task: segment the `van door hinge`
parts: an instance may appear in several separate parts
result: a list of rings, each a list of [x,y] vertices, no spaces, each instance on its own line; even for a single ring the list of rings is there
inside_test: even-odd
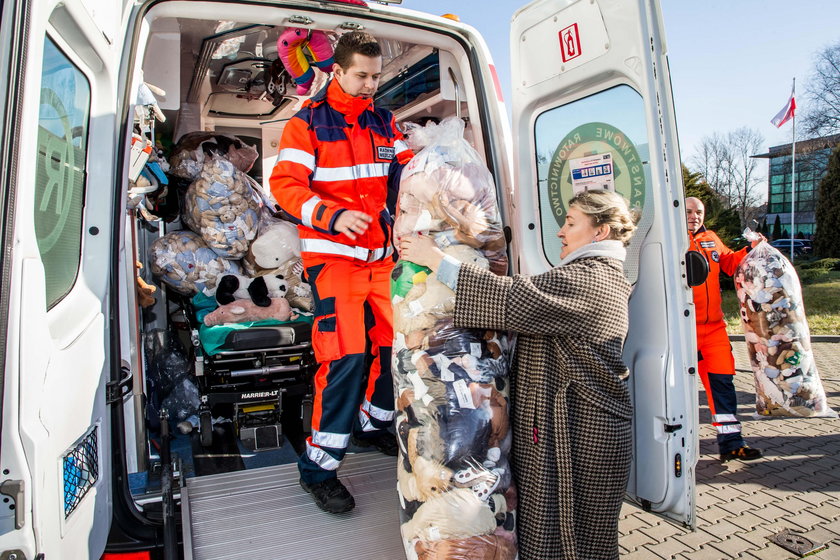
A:
[[[15,529],[22,529],[25,522],[25,505],[24,486],[25,484],[23,480],[4,480],[0,486],[0,493],[9,496],[14,501],[15,519]],[[5,557],[0,554],[0,560]],[[14,553],[14,550],[9,553]]]
[[[121,376],[119,380],[115,381],[111,381],[106,384],[106,404],[110,405],[120,401],[129,393],[131,389],[130,384],[133,378],[133,377],[130,367],[124,363],[120,369]]]
[[[665,432],[668,433],[672,433],[683,428],[681,424],[665,424]]]

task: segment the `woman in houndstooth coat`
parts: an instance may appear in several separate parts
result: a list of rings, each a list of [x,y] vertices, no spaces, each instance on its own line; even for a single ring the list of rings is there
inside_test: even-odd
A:
[[[618,519],[629,474],[632,438],[631,428],[632,408],[625,380],[628,370],[620,358],[628,327],[628,300],[631,289],[623,274],[624,249],[635,227],[624,198],[614,193],[591,191],[579,194],[570,201],[566,220],[558,235],[563,245],[560,264],[542,275],[502,277],[472,265],[459,263],[442,253],[430,238],[414,237],[400,240],[401,258],[432,268],[440,279],[456,291],[455,326],[463,328],[478,328],[513,331],[519,335],[512,367],[513,468],[519,492],[518,527],[520,559],[590,560],[618,558]]]

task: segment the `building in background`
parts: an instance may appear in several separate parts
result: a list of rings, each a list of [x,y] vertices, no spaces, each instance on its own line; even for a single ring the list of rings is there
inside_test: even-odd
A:
[[[796,199],[794,217],[795,236],[811,238],[816,231],[815,212],[818,199],[819,184],[826,172],[829,158],[834,147],[840,143],[840,134],[796,142],[795,180]],[[778,214],[781,223],[784,238],[790,235],[791,207],[791,143],[770,147],[768,153],[751,156],[757,158],[769,159],[767,209],[766,222],[771,228]]]

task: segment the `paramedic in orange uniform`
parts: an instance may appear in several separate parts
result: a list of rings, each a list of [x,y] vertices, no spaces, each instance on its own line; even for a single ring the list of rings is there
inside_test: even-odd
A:
[[[705,208],[701,200],[690,196],[686,201],[686,211],[690,245],[689,250],[699,251],[709,263],[709,275],[703,284],[693,287],[696,322],[699,373],[706,392],[713,424],[717,431],[717,441],[722,462],[739,459],[746,461],[762,458],[762,452],[747,445],[741,434],[741,425],[737,418],[737,401],[733,378],[735,374],[735,365],[721,307],[721,290],[719,282],[720,271],[732,277],[741,260],[748,251],[746,247],[736,252],[728,248],[715,233],[704,227]],[[754,248],[763,238],[751,243]]]
[[[351,440],[357,445],[372,446],[389,455],[397,455],[396,438],[387,430],[394,418],[394,401],[391,372],[392,316],[390,297],[390,276],[393,266],[391,201],[395,201],[401,170],[413,155],[397,128],[392,113],[372,105],[382,70],[381,49],[369,33],[356,31],[341,35],[334,52],[333,78],[324,89],[312,97],[286,125],[269,185],[282,210],[298,223],[305,277],[312,288],[315,305],[313,347],[320,366],[316,374],[311,435],[299,460],[300,483],[320,508],[331,513],[349,512],[356,502],[335,474]]]

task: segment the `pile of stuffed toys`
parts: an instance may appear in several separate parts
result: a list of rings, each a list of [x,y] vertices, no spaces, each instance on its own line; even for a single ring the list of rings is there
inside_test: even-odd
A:
[[[453,326],[454,292],[435,278],[428,269],[400,260],[392,274],[392,301],[394,308],[393,370],[397,410],[396,423],[399,444],[398,485],[401,507],[401,530],[408,559],[514,559],[517,554],[515,535],[516,493],[508,460],[510,445],[508,358],[511,343],[504,333],[472,329],[458,329]],[[492,177],[477,154],[463,138],[463,121],[454,118],[409,131],[409,141],[417,156],[403,170],[394,234],[396,238],[417,233],[431,236],[445,252],[458,260],[505,273],[504,241]]]
[[[191,296],[199,293],[215,297],[220,306],[203,318],[206,326],[272,319],[283,321],[296,318],[297,312],[310,312],[313,308],[311,289],[301,278],[300,242],[294,225],[273,216],[268,209],[274,207],[271,198],[247,173],[256,159],[257,151],[235,137],[216,133],[198,132],[185,135],[175,147],[169,161],[171,174],[191,182],[185,192],[181,218],[188,230],[170,232],[154,242],[149,249],[150,269],[155,277],[180,294]]]
[[[740,305],[742,322],[755,381],[756,395],[756,414],[763,416],[838,416],[827,404],[826,396],[815,364],[807,321],[804,310],[800,283],[794,267],[781,253],[766,242],[762,242],[746,255],[739,265],[734,278]]]

